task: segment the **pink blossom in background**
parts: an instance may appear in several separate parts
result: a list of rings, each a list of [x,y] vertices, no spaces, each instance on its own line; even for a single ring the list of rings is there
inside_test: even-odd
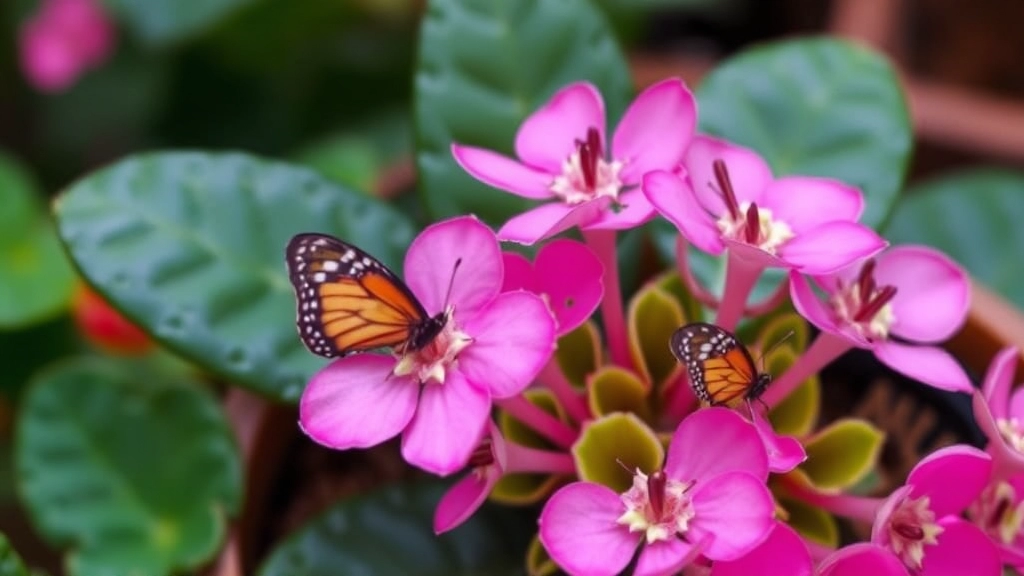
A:
[[[751,408],[751,421],[758,433],[764,445],[768,459],[770,472],[783,474],[791,471],[808,459],[806,452],[800,441],[794,437],[777,434],[768,419],[762,416],[758,410]]]
[[[1024,474],[1024,389],[1013,387],[1016,367],[1021,358],[1019,349],[1013,345],[1005,348],[998,353],[989,366],[983,381],[981,393],[975,392],[973,400],[974,415],[979,426],[988,438],[989,442],[987,449],[995,461],[998,476],[1005,477],[1017,474]]]
[[[908,569],[899,559],[882,548],[866,543],[858,543],[841,548],[823,560],[816,571],[814,576],[910,576]]]
[[[1016,567],[1019,571],[1024,568],[1024,475],[1015,475],[1005,479],[994,478],[967,510],[967,517],[986,534],[999,550],[1003,563]]]
[[[717,561],[713,565],[709,576],[810,576],[814,573],[811,555],[805,542],[793,528],[781,522],[775,522],[768,537],[759,546],[737,559],[730,561]],[[872,574],[869,576],[884,576],[879,574]]]
[[[558,239],[545,244],[539,251],[533,264],[521,254],[510,252],[503,253],[505,272],[503,291],[522,289],[541,295],[556,318],[558,337],[566,334],[579,326],[593,314],[601,300],[603,293],[602,279],[603,269],[599,260],[585,244],[567,239]]]
[[[608,146],[604,102],[598,90],[591,83],[579,82],[562,88],[543,106],[526,119],[518,130],[515,141],[517,161],[484,149],[453,143],[452,152],[457,162],[474,177],[491,186],[529,199],[549,201],[508,221],[498,232],[500,240],[531,244],[576,226],[586,230],[614,230],[632,228],[650,219],[655,211],[637,188],[646,172],[657,169],[670,170],[680,163],[693,135],[696,122],[696,104],[693,96],[680,79],[669,79],[653,85],[642,92],[626,111]]]
[[[736,560],[757,547],[773,528],[774,503],[766,486],[768,463],[761,440],[752,426],[736,413],[724,408],[710,408],[695,412],[681,423],[672,438],[664,469],[646,474],[637,469],[630,489],[620,495],[599,483],[577,482],[562,488],[547,501],[540,517],[540,540],[553,560],[568,573],[576,575],[615,575],[624,569],[641,546],[635,575],[674,574],[701,554],[711,560]]]
[[[431,345],[400,358],[374,352],[341,357],[318,372],[305,389],[300,402],[300,422],[304,431],[320,444],[339,449],[374,446],[402,432],[402,454],[408,462],[436,474],[449,474],[462,468],[482,438],[494,399],[514,397],[524,390],[550,358],[554,350],[555,328],[551,313],[539,296],[523,291],[500,293],[503,280],[502,254],[493,231],[473,217],[458,217],[429,226],[414,240],[405,257],[405,282],[431,316],[449,307],[450,319]]]
[[[21,25],[19,32],[19,46],[21,66],[26,77],[34,87],[45,92],[59,92],[67,89],[85,72],[98,66],[109,58],[115,46],[115,28],[99,0],[42,0],[39,11]]]

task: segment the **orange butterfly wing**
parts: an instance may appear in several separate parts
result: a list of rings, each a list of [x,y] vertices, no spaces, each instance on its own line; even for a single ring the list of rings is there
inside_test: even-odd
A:
[[[701,323],[692,323],[679,328],[673,335],[670,342],[671,351],[686,368],[691,386],[698,397],[705,404],[734,406],[745,399],[755,397],[763,390],[762,376],[758,374],[755,364],[749,353],[732,334],[713,324]]]
[[[712,404],[724,404],[730,406],[734,406],[743,400],[756,383],[757,375],[753,362],[746,350],[740,347],[728,349],[723,355],[708,358],[704,363],[703,368],[704,374],[703,378]]]

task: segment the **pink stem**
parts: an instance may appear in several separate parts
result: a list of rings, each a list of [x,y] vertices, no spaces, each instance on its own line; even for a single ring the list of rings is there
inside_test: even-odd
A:
[[[700,303],[712,308],[718,308],[720,303],[716,296],[705,288],[693,275],[688,260],[688,244],[685,238],[681,234],[677,236],[676,253],[676,261],[679,274],[683,284]]]
[[[616,235],[615,230],[583,230],[583,236],[587,244],[595,253],[603,265],[603,283],[604,293],[601,303],[601,308],[606,338],[613,363],[626,368],[633,369],[629,351],[627,327],[625,318],[617,264]]]
[[[523,446],[515,443],[507,442],[505,446],[506,456],[505,474],[514,473],[542,473],[565,474],[576,474],[575,462],[572,456],[564,452],[556,452]]]
[[[728,255],[725,288],[721,305],[718,310],[715,323],[722,328],[729,331],[733,331],[741,318],[746,307],[746,302],[757,280],[764,269],[763,265],[745,260],[729,250]]]
[[[578,432],[554,416],[527,400],[522,396],[516,396],[507,399],[499,400],[495,403],[510,415],[560,447],[568,449],[572,446],[578,437]]]
[[[786,489],[797,499],[830,512],[850,519],[872,524],[885,499],[849,495],[845,494],[827,494],[815,491],[795,482],[786,482]]]
[[[790,394],[809,377],[854,346],[847,339],[828,332],[821,332],[806,351],[797,359],[793,365],[769,386],[762,399],[769,407],[774,407]]]
[[[580,395],[564,375],[555,358],[551,358],[538,375],[537,380],[551,390],[570,417],[576,422],[581,423],[591,418],[590,411],[585,399]]]
[[[780,283],[774,293],[760,302],[747,306],[744,312],[745,316],[761,316],[773,310],[782,304],[790,296],[789,285],[789,278],[787,274]]]

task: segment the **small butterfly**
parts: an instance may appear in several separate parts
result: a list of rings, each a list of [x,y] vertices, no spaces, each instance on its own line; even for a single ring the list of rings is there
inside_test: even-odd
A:
[[[771,382],[771,374],[758,372],[753,359],[748,350],[729,332],[715,325],[697,322],[685,325],[675,331],[670,339],[670,348],[673,354],[686,368],[692,389],[703,404],[734,406],[745,400],[757,400]]]
[[[286,258],[289,274],[297,299],[297,327],[302,341],[311,352],[329,358],[381,348],[392,348],[398,354],[420,350],[432,342],[448,322],[448,312],[441,312],[431,317],[402,280],[377,259],[351,244],[325,234],[307,233],[293,236],[286,249]]]

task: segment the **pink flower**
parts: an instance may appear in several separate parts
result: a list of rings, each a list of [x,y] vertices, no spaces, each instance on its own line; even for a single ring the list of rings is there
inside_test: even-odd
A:
[[[585,82],[572,84],[560,90],[540,109],[527,118],[518,131],[515,142],[517,161],[488,150],[457,144],[452,144],[452,152],[457,162],[474,177],[489,185],[529,199],[554,200],[513,218],[498,231],[501,240],[530,244],[576,226],[586,230],[631,228],[651,218],[654,211],[641,192],[629,188],[638,186],[645,172],[656,169],[671,169],[680,162],[693,134],[696,121],[696,105],[692,94],[679,79],[668,79],[646,89],[628,108],[611,140],[610,157],[606,156],[605,113],[603,100],[595,87]]]
[[[871,229],[856,223],[863,209],[863,199],[859,190],[834,180],[802,176],[789,176],[775,179],[765,161],[752,150],[706,136],[695,136],[685,158],[685,173],[678,175],[667,170],[653,171],[643,178],[643,192],[658,211],[675,225],[687,240],[705,252],[717,255],[726,250],[760,266],[797,269],[810,274],[830,273],[881,250],[887,243]]]
[[[922,246],[901,246],[889,250],[866,264],[849,267],[833,275],[817,277],[815,281],[827,294],[827,301],[819,300],[807,279],[798,273],[790,272],[791,296],[796,310],[823,332],[817,340],[833,343],[832,355],[854,346],[871,350],[880,361],[902,374],[944,390],[969,392],[973,389],[968,377],[957,361],[940,347],[928,344],[940,342],[954,334],[964,322],[969,304],[969,285],[965,271],[941,252]]]
[[[815,574],[821,576],[910,576],[907,569],[898,558],[879,547],[868,543],[859,543],[841,548],[823,560]]]
[[[793,437],[777,434],[768,419],[763,417],[757,410],[751,408],[751,421],[763,443],[768,457],[769,470],[774,473],[786,473],[791,471],[808,458],[806,452],[800,441]]]
[[[559,239],[545,244],[539,251],[533,265],[521,254],[510,252],[503,253],[505,272],[503,291],[523,289],[540,295],[552,310],[556,320],[558,337],[568,333],[586,321],[596,309],[603,295],[602,277],[603,267],[591,250],[584,244],[569,239]]]
[[[999,550],[1002,562],[1015,566],[1019,569],[1024,568],[1024,475],[1015,475],[1006,479],[993,479],[967,511],[968,518],[986,534]]]
[[[909,474],[906,485],[894,491],[877,512],[872,532],[871,543],[886,550],[900,560],[911,574],[926,576],[965,574],[981,576],[999,576],[1001,572],[1000,559],[995,547],[978,527],[962,519],[960,515],[979,495],[988,482],[992,471],[991,459],[986,453],[965,445],[957,445],[941,449],[924,458]]]
[[[402,453],[408,462],[437,474],[448,474],[461,468],[481,439],[494,398],[508,398],[521,393],[552,355],[555,333],[554,320],[541,298],[523,291],[500,293],[504,273],[499,245],[492,231],[473,217],[459,217],[429,226],[413,242],[405,257],[405,282],[431,316],[446,309],[450,311],[448,322],[430,346],[399,358],[383,354],[366,353],[339,358],[312,377],[300,400],[300,422],[305,432],[320,444],[339,449],[374,446],[402,432]]]
[[[780,522],[775,522],[769,536],[758,546],[742,557],[731,561],[718,561],[714,563],[710,576],[773,576],[777,575],[794,576],[811,576],[813,569],[811,555],[805,542],[790,526]],[[876,573],[870,576],[881,576]]]
[[[40,10],[22,24],[19,33],[21,64],[26,77],[39,90],[49,92],[59,92],[71,86],[82,73],[97,66],[109,58],[115,44],[115,30],[99,0],[43,0]]]
[[[988,452],[992,454],[1001,476],[1024,474],[1024,389],[1018,388],[1013,391],[1013,380],[1016,366],[1020,359],[1020,352],[1014,345],[1003,349],[990,364],[983,381],[982,392],[974,394],[973,403],[975,417],[979,426],[989,439]]]
[[[643,545],[634,574],[670,574],[678,571],[700,553],[712,560],[734,560],[749,552],[768,536],[773,524],[774,503],[765,483],[768,471],[765,452],[754,428],[733,411],[723,408],[710,408],[693,413],[680,424],[672,439],[664,469],[647,475],[637,469],[631,488],[621,495],[602,485],[579,481],[562,488],[549,499],[540,515],[540,539],[553,560],[572,575],[617,575],[631,560],[638,546]]]

